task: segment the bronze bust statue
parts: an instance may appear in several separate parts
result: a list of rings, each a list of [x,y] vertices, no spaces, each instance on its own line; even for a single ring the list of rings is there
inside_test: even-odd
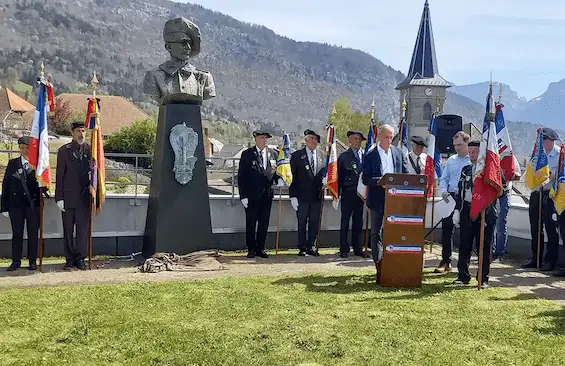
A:
[[[209,72],[199,70],[189,63],[189,58],[197,56],[200,52],[201,35],[198,26],[185,18],[177,18],[166,21],[163,32],[165,47],[170,54],[170,60],[147,72],[144,81],[144,93],[148,94],[160,105],[176,102],[189,102],[201,104],[203,100],[211,99],[216,96],[214,82],[212,76]]]

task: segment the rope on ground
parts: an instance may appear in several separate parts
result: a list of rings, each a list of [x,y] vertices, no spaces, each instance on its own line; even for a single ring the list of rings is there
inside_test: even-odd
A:
[[[206,250],[192,253],[185,255],[179,255],[175,253],[155,253],[152,257],[147,259],[139,268],[140,271],[144,273],[155,273],[163,271],[181,271],[185,270],[194,271],[208,271],[224,269],[222,265],[217,259],[220,255],[218,250]]]

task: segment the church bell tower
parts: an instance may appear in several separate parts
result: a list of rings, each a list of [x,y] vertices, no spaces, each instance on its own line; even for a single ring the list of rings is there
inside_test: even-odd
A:
[[[418,135],[426,138],[428,135],[428,129],[431,115],[437,111],[438,115],[443,113],[443,109],[447,88],[451,87],[451,84],[439,75],[432,29],[429,5],[428,0],[426,0],[424,6],[422,16],[410,65],[406,79],[399,84],[395,89],[400,91],[400,98],[401,106],[405,96],[407,102],[406,119],[408,126],[408,131],[410,136]]]

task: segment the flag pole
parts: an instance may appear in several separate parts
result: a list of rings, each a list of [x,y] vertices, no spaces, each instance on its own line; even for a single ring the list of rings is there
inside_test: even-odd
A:
[[[39,216],[40,223],[39,234],[39,271],[43,273],[43,267],[44,245],[44,235],[43,231],[44,227],[43,222],[43,213],[44,201],[42,191],[42,187],[40,187],[40,204],[39,211],[40,209]],[[44,66],[43,61],[40,66],[40,82],[43,81],[44,75]]]
[[[279,187],[279,193],[278,212],[277,229],[276,240],[275,251],[275,255],[278,255],[279,242],[280,234],[280,222],[281,218],[282,202],[282,187]]]
[[[480,239],[478,258],[478,271],[477,275],[478,283],[478,290],[482,289],[481,288],[482,282],[482,273],[484,262],[483,258],[484,244],[485,224],[486,226],[485,215],[485,211],[484,209],[481,213]]]
[[[431,226],[432,230],[431,235],[430,247],[429,252],[432,253],[435,240],[434,220],[436,218],[434,217],[435,211],[435,188],[436,182],[434,178],[434,181],[431,187],[432,193],[431,198],[432,196],[432,201]],[[438,94],[436,97],[436,114],[437,116],[440,112],[440,108],[441,106],[440,101],[440,97]],[[435,165],[433,168],[434,174],[435,177]],[[435,157],[431,157],[434,158],[434,165],[436,164],[435,159]],[[434,155],[435,153],[435,148],[434,150]],[[441,156],[440,154],[440,158],[441,160]],[[442,225],[442,229],[443,231],[443,227]],[[438,179],[440,178],[439,176]]]
[[[538,223],[537,244],[537,269],[539,270],[541,263],[540,253],[541,249],[541,234],[543,229],[542,224],[542,196],[542,192],[541,190],[539,195],[538,214]]]
[[[92,239],[92,218],[94,211],[93,207],[96,203],[96,201],[90,193],[89,198],[89,222],[88,226],[89,238],[88,257],[89,263],[89,270],[93,269],[92,268],[92,246],[93,248]],[[96,95],[96,89],[99,83],[99,82],[96,76],[96,71],[94,71],[92,80],[91,81],[91,85],[93,90],[92,93],[93,102],[97,104]],[[93,132],[96,127],[95,125],[90,134],[91,138],[91,148],[90,161],[92,162],[94,156],[92,156],[92,143],[93,145],[92,136]],[[93,179],[92,175],[90,179]],[[92,182],[90,184],[92,187]]]
[[[366,258],[368,257],[368,253],[369,233],[369,225],[370,211],[368,208],[366,202],[364,205],[364,209],[366,214],[365,221],[365,232],[364,251],[364,257]]]

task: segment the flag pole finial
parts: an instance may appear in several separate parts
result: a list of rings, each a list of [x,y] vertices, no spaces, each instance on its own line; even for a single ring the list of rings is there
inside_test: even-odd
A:
[[[501,101],[503,90],[502,84],[500,84],[499,95],[498,104],[501,104]]]
[[[91,81],[91,85],[93,89],[93,97],[96,98],[96,90],[99,84],[99,82],[96,75],[96,71],[93,72],[93,77]]]
[[[440,98],[439,93],[436,97],[436,114],[439,114],[440,112],[441,103],[440,102]]]
[[[407,104],[406,99],[407,93],[405,93],[403,98],[402,107],[402,115],[404,118],[405,114],[405,113],[407,109]]]
[[[43,78],[44,76],[44,64],[45,63],[41,62],[40,67],[40,77]]]

